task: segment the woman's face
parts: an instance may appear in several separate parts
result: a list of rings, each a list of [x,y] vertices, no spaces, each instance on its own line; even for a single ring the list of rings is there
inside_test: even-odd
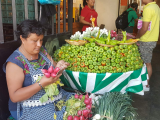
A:
[[[38,37],[38,35],[34,33],[30,33],[28,37],[28,38],[25,39],[24,37],[23,39],[21,35],[20,37],[22,41],[23,47],[24,45],[25,50],[31,54],[38,54],[40,51],[41,45],[42,47],[43,39],[44,35],[39,35]]]
[[[93,7],[95,3],[95,0],[86,0],[86,1],[88,5],[89,6]]]

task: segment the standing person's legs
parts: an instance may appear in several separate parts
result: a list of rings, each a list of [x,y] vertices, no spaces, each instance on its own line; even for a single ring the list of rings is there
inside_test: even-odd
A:
[[[148,73],[149,79],[148,78],[148,83],[147,87],[149,87],[149,81],[151,77],[152,73],[152,67],[151,63],[146,63],[146,65]]]
[[[141,56],[142,59],[146,65],[148,73],[149,78],[148,81],[148,85],[145,87],[147,88],[146,91],[149,91],[149,81],[151,77],[152,73],[152,64],[151,66],[152,54],[153,50],[156,46],[156,43],[158,42],[138,42],[139,46],[139,49]]]

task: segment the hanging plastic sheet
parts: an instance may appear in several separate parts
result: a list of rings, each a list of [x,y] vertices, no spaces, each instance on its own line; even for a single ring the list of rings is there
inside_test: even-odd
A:
[[[56,5],[60,4],[61,0],[37,0],[39,1],[41,5],[49,4]]]

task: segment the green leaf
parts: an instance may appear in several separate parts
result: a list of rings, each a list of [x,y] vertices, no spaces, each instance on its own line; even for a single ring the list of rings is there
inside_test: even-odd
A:
[[[27,70],[26,69],[26,73],[30,74],[29,73],[31,72]]]
[[[102,97],[97,100],[94,105],[95,107],[93,110],[93,115],[96,114],[100,114],[102,116],[106,116],[112,119],[113,120],[137,120],[137,114],[135,110],[136,109],[132,107],[131,101],[130,97],[126,94],[123,94],[119,92],[114,92],[110,93],[105,93]],[[110,119],[104,118],[100,118],[103,120],[108,120]],[[125,117],[125,118],[123,117],[124,115]]]
[[[42,66],[45,62],[45,61],[44,59],[41,63]]]
[[[47,101],[48,99],[48,98],[47,94],[45,94],[39,99],[41,103],[43,103]]]

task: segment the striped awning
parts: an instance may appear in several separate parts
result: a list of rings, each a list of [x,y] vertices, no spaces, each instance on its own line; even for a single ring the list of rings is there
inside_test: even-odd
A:
[[[80,91],[84,92],[88,92],[98,94],[103,94],[106,92],[112,92],[119,91],[123,93],[130,92],[135,93],[140,95],[144,95],[143,86],[148,84],[147,83],[148,75],[147,71],[146,66],[145,64],[142,68],[134,71],[130,71],[125,73],[107,73],[103,74],[93,73],[75,72],[67,70],[63,72],[63,74],[61,78],[62,82],[67,86]]]

